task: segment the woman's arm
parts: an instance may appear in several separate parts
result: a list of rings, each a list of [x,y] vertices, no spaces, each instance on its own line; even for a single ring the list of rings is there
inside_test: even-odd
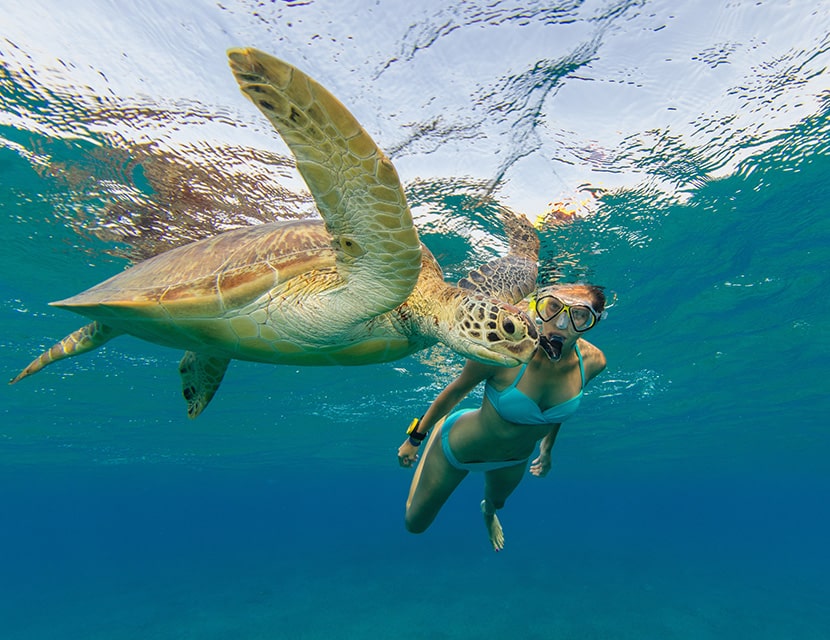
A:
[[[592,379],[606,368],[606,358],[603,352],[597,347],[584,339],[579,339],[578,344],[583,357],[586,377],[586,382]]]
[[[472,391],[480,382],[490,377],[494,372],[496,367],[468,360],[458,377],[443,389],[431,404],[425,413],[417,430],[421,433],[428,433],[440,419],[444,417]]]
[[[561,424],[554,424],[549,433],[540,441],[540,455],[531,463],[530,471],[534,476],[543,477],[548,473],[551,467],[551,452],[560,428]],[[586,382],[598,375],[606,366],[606,359],[604,353],[597,347],[583,339],[579,339],[579,347],[582,354],[585,371]]]
[[[531,464],[530,471],[534,476],[541,477],[545,476],[549,471],[551,467],[551,452],[560,428],[561,423],[553,424],[550,432],[540,441],[540,454]]]
[[[416,427],[415,431],[426,436],[439,421],[445,416],[482,381],[488,378],[498,369],[494,366],[468,360],[458,377],[443,389],[431,404]],[[399,447],[398,456],[400,464],[407,467],[413,464],[417,458],[418,448],[408,436],[403,444]]]

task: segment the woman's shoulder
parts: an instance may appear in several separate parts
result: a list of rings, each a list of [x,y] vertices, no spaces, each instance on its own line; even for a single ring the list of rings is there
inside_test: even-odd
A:
[[[586,375],[589,379],[595,376],[605,369],[607,363],[605,355],[600,349],[591,343],[584,339],[580,338],[577,343],[581,354],[582,354]]]

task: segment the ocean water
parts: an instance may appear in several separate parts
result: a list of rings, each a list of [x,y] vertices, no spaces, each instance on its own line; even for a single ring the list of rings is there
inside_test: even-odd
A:
[[[188,421],[177,372],[180,353],[124,337],[0,391],[0,627],[3,639],[332,638],[727,639],[824,639],[830,634],[830,554],[828,388],[830,249],[830,2],[399,2],[140,2],[28,0],[4,5],[0,37],[0,323],[0,368],[9,377],[84,320],[46,305],[95,284],[142,257],[235,226],[314,213],[284,145],[237,90],[223,53],[230,46],[253,45],[299,65],[338,95],[394,160],[423,238],[453,280],[507,247],[492,204],[504,204],[540,223],[542,278],[589,279],[612,291],[616,302],[589,338],[606,352],[610,366],[588,387],[581,411],[562,428],[549,476],[524,480],[503,511],[507,549],[491,552],[478,509],[483,479],[473,474],[463,482],[427,533],[413,537],[402,524],[411,471],[398,468],[395,453],[406,426],[460,370],[461,358],[441,346],[390,364],[351,368],[295,368],[234,362],[209,409]]]

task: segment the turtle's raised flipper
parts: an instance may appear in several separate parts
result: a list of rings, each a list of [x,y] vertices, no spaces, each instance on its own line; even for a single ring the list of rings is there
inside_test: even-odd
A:
[[[192,419],[198,416],[206,407],[215,394],[222,381],[230,360],[226,358],[212,357],[187,351],[181,361],[179,367],[182,380],[182,391],[188,405],[188,417]]]
[[[252,48],[237,48],[228,50],[229,63],[242,91],[269,120],[294,154],[298,170],[304,179],[332,236],[337,271],[345,286],[337,286],[308,298],[303,305],[317,305],[318,310],[310,309],[310,321],[319,316],[326,328],[332,323],[330,309],[346,309],[353,323],[369,319],[390,311],[405,301],[417,283],[421,264],[421,247],[398,175],[391,162],[343,104],[321,85],[292,65]],[[310,333],[319,331],[313,326]]]
[[[47,350],[32,362],[8,383],[13,384],[37,372],[56,361],[82,354],[94,350],[121,333],[112,327],[97,321],[95,321],[73,332]]]
[[[537,263],[518,256],[508,255],[493,260],[479,268],[472,271],[464,278],[459,281],[458,286],[463,289],[475,292],[485,296],[492,297],[511,304],[516,304],[534,291],[537,272]]]
[[[470,273],[457,284],[460,288],[468,290],[513,304],[517,303],[535,290],[538,271],[537,261],[540,243],[535,229],[524,216],[517,215],[504,208],[501,213],[501,218],[508,237],[510,249],[508,255],[493,260]]]

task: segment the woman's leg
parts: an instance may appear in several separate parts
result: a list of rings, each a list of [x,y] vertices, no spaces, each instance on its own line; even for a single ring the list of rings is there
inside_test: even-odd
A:
[[[525,474],[526,464],[519,464],[509,467],[485,472],[485,497],[481,504],[482,512],[490,541],[495,551],[500,551],[504,546],[504,536],[502,527],[495,511],[503,507],[506,500],[519,484]]]
[[[426,530],[434,520],[441,508],[455,489],[469,472],[457,469],[450,464],[443,452],[441,440],[444,421],[438,423],[426,445],[426,449],[414,475],[406,505],[405,521],[407,530],[413,533],[420,533]]]

